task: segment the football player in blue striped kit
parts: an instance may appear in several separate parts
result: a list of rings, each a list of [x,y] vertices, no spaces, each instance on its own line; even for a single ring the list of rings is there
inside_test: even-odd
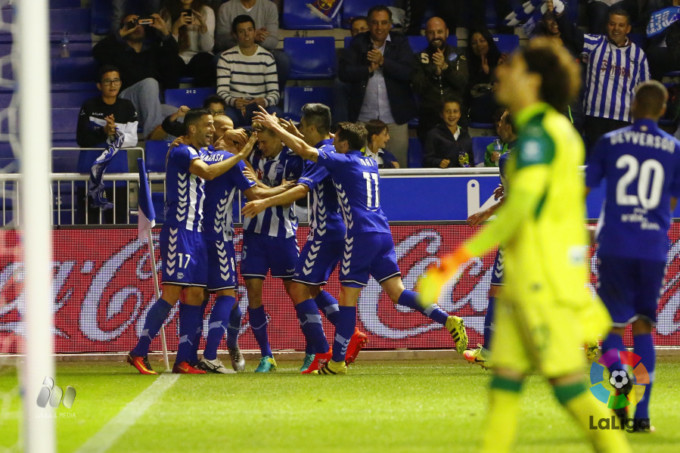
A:
[[[241,263],[241,274],[245,280],[248,297],[248,311],[250,325],[260,349],[262,358],[255,372],[267,372],[276,370],[276,364],[269,344],[267,328],[268,322],[262,302],[263,282],[269,270],[272,277],[282,279],[285,290],[289,295],[291,283],[299,253],[296,236],[298,222],[293,205],[271,207],[252,218],[243,219],[243,245]],[[284,189],[291,187],[286,183],[294,183],[302,174],[302,159],[282,144],[278,137],[269,130],[265,129],[258,133],[258,148],[249,158],[249,162],[255,172],[254,176],[258,185],[264,188],[278,187]]]
[[[211,373],[227,374],[231,372],[221,362],[217,355],[217,350],[224,334],[228,329],[230,323],[240,325],[241,314],[236,304],[235,291],[237,280],[233,239],[233,213],[232,204],[237,190],[241,191],[250,200],[268,193],[267,191],[246,178],[244,171],[246,167],[243,161],[239,163],[221,176],[206,183],[204,209],[204,237],[206,241],[208,261],[207,291],[216,293],[216,298],[209,319],[209,326],[203,356],[196,367]],[[232,157],[232,153],[226,150],[226,143],[217,142],[215,149],[208,147],[203,149],[202,158],[207,164],[212,165]],[[234,371],[244,371],[245,362],[236,342],[238,334],[232,331],[227,344],[229,353]],[[257,134],[253,132],[246,146],[253,148],[257,139]]]
[[[338,320],[335,331],[332,359],[314,373],[323,374],[347,374],[347,367],[345,361],[346,350],[356,324],[356,307],[361,291],[367,284],[369,275],[376,279],[394,303],[414,309],[447,327],[455,341],[458,352],[462,354],[467,346],[467,335],[461,318],[449,315],[434,304],[424,309],[420,307],[417,293],[404,288],[396,258],[393,240],[387,219],[380,206],[378,165],[376,161],[362,155],[360,149],[365,146],[367,131],[363,125],[343,122],[339,124],[334,139],[335,153],[305,145],[302,139],[289,133],[279,125],[277,118],[261,109],[254,118],[276,133],[280,138],[305,159],[314,161],[328,170],[333,179],[346,228],[346,233],[340,272],[341,285]]]
[[[326,339],[318,312],[320,308],[332,324],[336,325],[339,312],[338,302],[333,296],[322,288],[341,259],[344,247],[345,227],[340,210],[334,185],[328,170],[312,161],[306,161],[303,173],[296,186],[277,196],[253,201],[246,204],[243,211],[245,216],[254,216],[272,206],[287,205],[312,193],[312,205],[309,235],[298,260],[290,291],[302,329],[306,339],[306,354],[300,372],[310,372],[319,367],[319,359],[328,360],[329,345]],[[331,112],[328,106],[316,103],[303,105],[299,132],[290,122],[284,122],[286,130],[302,139],[306,145],[328,152],[334,152],[333,140],[330,136]],[[348,346],[346,360],[348,364],[355,360],[359,352],[367,342],[367,336],[356,328]]]
[[[206,372],[189,364],[193,353],[193,340],[202,320],[202,306],[207,278],[207,253],[203,236],[203,207],[205,196],[205,181],[210,181],[225,173],[248,155],[249,149],[245,147],[233,156],[213,165],[206,164],[201,158],[199,150],[212,143],[215,131],[213,118],[209,111],[201,109],[189,110],[185,118],[187,135],[183,137],[183,142],[169,150],[166,165],[166,220],[160,233],[160,244],[163,269],[161,297],[152,305],[147,314],[142,333],[136,346],[126,358],[141,374],[157,374],[150,366],[147,356],[151,341],[157,334],[172,308],[184,290],[184,299],[180,306],[180,340],[173,373],[202,374]]]
[[[680,142],[659,128],[657,122],[665,113],[668,94],[666,88],[658,81],[647,81],[638,86],[632,103],[633,125],[608,133],[598,142],[586,171],[586,184],[588,188],[596,187],[606,178],[606,201],[603,207],[597,231],[598,251],[598,293],[609,310],[614,326],[602,344],[603,357],[611,372],[625,370],[618,352],[625,351],[622,337],[626,326],[631,324],[634,341],[633,352],[639,356],[650,377],[650,383],[644,387],[644,395],[636,406],[633,426],[636,431],[650,432],[651,428],[649,414],[649,401],[654,379],[655,357],[652,330],[657,318],[657,306],[665,273],[669,243],[667,234],[680,191]],[[629,385],[622,388],[623,393],[631,392],[633,377],[628,375]],[[628,418],[625,409],[616,413],[621,417]]]

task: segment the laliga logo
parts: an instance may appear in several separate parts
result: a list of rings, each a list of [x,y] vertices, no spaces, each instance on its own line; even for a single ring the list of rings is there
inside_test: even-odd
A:
[[[57,408],[61,404],[65,407],[70,409],[75,401],[76,393],[75,387],[67,386],[66,391],[63,391],[60,386],[55,385],[54,379],[50,377],[44,377],[43,386],[37,398],[36,404],[42,408],[46,407],[49,402],[50,407]]]
[[[598,362],[593,363],[590,370],[591,393],[609,408],[615,410],[624,408],[632,404],[636,404],[643,398],[646,388],[650,381],[648,372],[637,354],[627,351],[619,351],[612,349],[603,355]],[[619,359],[628,369],[632,370],[633,382],[629,383],[629,377],[627,371],[617,370],[613,371],[607,381],[605,377],[605,370]],[[628,395],[618,392],[626,387],[632,388]],[[604,382],[609,384],[609,390]]]

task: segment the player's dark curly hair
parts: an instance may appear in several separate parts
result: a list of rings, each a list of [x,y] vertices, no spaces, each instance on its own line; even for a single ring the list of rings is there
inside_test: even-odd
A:
[[[564,111],[572,100],[578,95],[581,81],[579,72],[580,68],[565,48],[551,39],[540,37],[530,41],[528,46],[519,52],[526,62],[528,71],[540,75],[542,80],[539,95],[541,99],[559,111]]]
[[[367,131],[364,125],[360,123],[340,122],[337,126],[336,133],[335,131],[336,136],[339,141],[348,141],[350,150],[360,150],[366,145],[367,135]]]

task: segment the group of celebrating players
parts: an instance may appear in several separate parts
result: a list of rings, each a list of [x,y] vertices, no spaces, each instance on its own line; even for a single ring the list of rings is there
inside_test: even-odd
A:
[[[253,117],[260,129],[241,148],[230,144],[240,132],[227,131],[213,145],[214,119],[207,111],[191,111],[186,117],[187,135],[169,151],[167,163],[167,221],[162,228],[163,294],[148,312],[142,335],[127,359],[143,374],[154,374],[146,358],[149,346],[183,289],[186,293],[180,307],[180,343],[173,371],[183,373],[226,372],[215,353],[225,331],[233,368],[243,370],[243,361],[236,343],[241,316],[234,298],[236,281],[231,204],[236,188],[246,195],[242,269],[248,292],[250,322],[263,356],[257,371],[269,371],[276,366],[267,341],[266,318],[261,304],[262,281],[270,269],[273,277],[282,278],[296,310],[307,345],[303,373],[344,374],[366,340],[355,328],[357,300],[370,275],[376,279],[394,303],[413,309],[448,328],[459,354],[466,350],[467,337],[462,319],[448,314],[435,305],[443,286],[469,261],[500,244],[503,248],[504,279],[495,307],[490,406],[482,449],[489,452],[509,451],[516,437],[521,387],[526,375],[535,370],[545,375],[558,400],[585,431],[597,452],[624,452],[631,451],[622,430],[589,429],[589,422],[610,417],[609,410],[588,391],[582,346],[603,339],[602,350],[612,377],[624,372],[631,384],[615,389],[622,396],[632,391],[634,378],[622,363],[623,330],[632,323],[635,351],[650,377],[633,415],[622,409],[616,414],[636,432],[652,432],[648,410],[656,363],[652,333],[665,268],[671,212],[680,193],[680,142],[656,126],[668,100],[666,89],[656,81],[644,82],[638,87],[632,105],[633,125],[603,136],[588,163],[585,181],[579,168],[585,156],[582,140],[562,111],[578,92],[580,81],[577,66],[563,48],[547,40],[534,39],[497,70],[499,102],[507,106],[520,136],[505,165],[506,193],[494,219],[422,277],[417,292],[404,289],[387,220],[380,207],[378,163],[361,154],[367,132],[361,124],[340,123],[332,137],[330,110],[320,103],[303,106],[300,129],[262,110]],[[607,179],[607,200],[598,230],[599,272],[598,299],[588,289],[589,276],[585,222],[586,186],[593,187]],[[311,232],[299,256],[295,237],[296,220],[289,205],[311,191]],[[203,358],[196,359],[207,289],[217,293]],[[341,290],[337,300],[322,288],[338,263]],[[336,328],[332,346],[325,339],[319,309]],[[258,136],[261,150],[250,155]]]
[[[361,153],[368,133],[362,124],[340,123],[332,138],[330,108],[321,104],[304,105],[299,130],[292,124],[262,110],[253,117],[257,129],[246,142],[245,132],[229,128],[225,117],[214,118],[207,110],[191,110],[185,117],[186,134],[170,147],[166,167],[166,220],[159,236],[163,263],[163,293],[148,311],[141,337],[127,360],[143,374],[155,374],[147,359],[149,345],[184,290],[179,312],[179,344],[173,372],[194,374],[230,372],[217,357],[217,349],[225,332],[233,369],[242,372],[245,365],[237,343],[242,314],[235,300],[236,276],[231,204],[238,189],[246,196],[243,245],[240,271],[247,285],[249,321],[263,356],[255,372],[267,372],[277,369],[267,336],[267,319],[262,303],[262,282],[269,271],[274,278],[281,278],[295,308],[306,343],[302,373],[344,374],[366,342],[366,335],[356,329],[356,306],[362,288],[367,285],[370,274],[378,281],[394,303],[416,310],[448,328],[461,354],[468,344],[463,319],[448,315],[434,303],[422,304],[416,292],[404,289],[388,222],[380,206],[378,163]],[[297,221],[291,203],[311,193],[310,233],[300,253],[296,241]],[[203,314],[210,292],[217,295],[211,314],[203,357],[199,360],[196,352],[202,334]],[[338,263],[341,289],[338,300],[322,289]],[[320,309],[335,328],[332,348],[326,339],[319,313]]]

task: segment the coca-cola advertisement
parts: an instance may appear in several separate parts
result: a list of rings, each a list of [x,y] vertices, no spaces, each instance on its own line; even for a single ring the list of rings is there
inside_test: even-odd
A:
[[[54,307],[55,325],[55,345],[57,353],[104,352],[125,352],[133,347],[142,329],[146,313],[155,299],[148,244],[138,241],[136,228],[119,229],[62,229],[54,231],[53,291],[56,296]],[[374,279],[361,293],[357,313],[357,325],[370,336],[368,348],[386,349],[405,348],[453,348],[453,342],[444,328],[410,309],[393,304]],[[405,286],[412,289],[418,278],[429,265],[437,261],[437,256],[452,251],[474,232],[475,228],[459,224],[392,226],[396,252]],[[494,255],[490,253],[484,257],[473,261],[457,283],[445,286],[439,302],[441,309],[464,318],[472,346],[480,342]],[[21,320],[25,302],[23,293],[24,275],[19,231],[0,231],[0,337],[22,336],[23,330]],[[263,300],[269,319],[270,340],[273,349],[304,350],[304,342],[292,304],[279,280],[269,278],[265,281]],[[671,230],[672,243],[664,292],[659,303],[659,320],[655,333],[656,345],[680,346],[680,293],[679,289],[680,229],[676,224]],[[166,329],[169,350],[177,348],[177,307],[171,312]],[[247,314],[242,321],[240,345],[243,349],[257,349],[256,343],[249,328]],[[336,272],[325,289],[337,297],[340,289]],[[242,279],[237,296],[242,309],[246,314],[247,298]],[[242,234],[239,228],[234,241],[239,261]],[[309,228],[301,227],[298,232],[299,244],[304,243]],[[324,320],[327,337],[332,338],[333,327]],[[12,341],[8,352],[17,352],[17,342]],[[160,350],[160,340],[152,342],[152,350]],[[156,246],[156,262],[158,270],[162,264]],[[157,241],[159,228],[153,233]],[[629,333],[625,341],[630,344]],[[595,275],[591,283],[594,289]]]

